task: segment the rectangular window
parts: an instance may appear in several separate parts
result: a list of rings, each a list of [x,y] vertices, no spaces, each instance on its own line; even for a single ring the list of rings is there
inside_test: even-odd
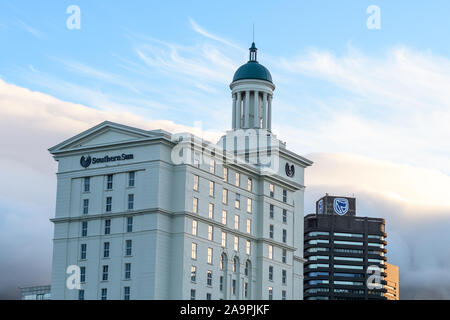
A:
[[[110,233],[111,224],[111,220],[110,219],[106,219],[108,220],[105,220],[105,226],[104,233],[105,235],[109,235]]]
[[[107,197],[106,200],[106,212],[111,212],[112,210],[112,197]]]
[[[273,289],[272,287],[268,287],[268,290],[269,300],[273,300]]]
[[[249,255],[251,254],[251,243],[248,239],[246,242],[246,254]]]
[[[282,290],[282,300],[286,300],[286,290]]]
[[[269,185],[270,197],[272,197],[273,199],[274,195],[274,185],[272,184]]]
[[[215,171],[215,160],[211,159],[210,162],[210,173],[213,173],[214,175]]]
[[[128,181],[128,186],[130,187],[134,187],[135,185],[135,172],[129,172]]]
[[[131,263],[125,263],[125,279],[127,280],[131,279]]]
[[[80,289],[78,292],[78,300],[84,300],[84,292],[85,294],[84,290]]]
[[[221,246],[225,248],[226,246],[226,234],[227,233],[223,232],[221,234]]]
[[[87,235],[88,223],[87,221],[83,221],[82,224],[82,237],[86,237]]]
[[[273,247],[274,246],[270,245],[268,247],[268,255],[269,259],[273,259]]]
[[[81,283],[85,283],[86,281],[86,267],[82,266],[80,268],[80,281]]]
[[[208,227],[208,240],[213,241],[213,227],[214,226],[210,225]]]
[[[283,202],[285,202],[286,204],[287,200],[287,190],[283,189]]]
[[[193,201],[193,213],[198,213],[198,198],[195,198],[194,196]]]
[[[209,205],[209,209],[208,214],[209,219],[213,219],[214,217],[214,204],[210,203]]]
[[[234,228],[237,230],[239,230],[239,217],[240,216],[236,215],[234,217]]]
[[[238,188],[240,185],[240,174],[241,173],[237,172],[235,174],[235,184]]]
[[[248,213],[252,213],[252,200],[253,199],[249,198],[247,200],[247,211]]]
[[[107,290],[106,288],[102,288],[101,291],[101,300],[107,300]]]
[[[236,281],[234,278],[232,281],[232,294],[235,295],[236,293]]]
[[[282,272],[282,284],[285,285],[286,285],[287,281],[287,271],[283,269]]]
[[[250,178],[248,178],[248,182],[247,187],[248,191],[250,191],[251,193],[252,189],[252,179]]]
[[[208,264],[212,264],[213,258],[213,250],[212,248],[208,248],[207,253],[207,262]]]
[[[222,210],[222,224],[226,225],[227,223],[227,212],[226,210]]]
[[[270,225],[269,228],[269,236],[272,240],[274,237],[274,225]]]
[[[211,293],[207,293],[206,296],[206,300],[212,300],[212,296]]]
[[[87,251],[87,244],[81,244],[81,251],[80,255],[82,260],[85,260],[86,259]]]
[[[212,286],[212,272],[213,271],[209,270],[207,272],[207,284],[208,286]]]
[[[134,208],[134,194],[128,194],[128,210],[133,210]]]
[[[195,289],[191,289],[191,300],[195,300],[196,296],[196,290]]]
[[[212,181],[210,181],[209,184],[209,196],[214,197],[215,185],[216,184]]]
[[[283,229],[282,238],[282,240],[285,244],[287,241],[287,230],[285,229]]]
[[[269,266],[268,273],[268,279],[271,281],[273,281],[273,266]]]
[[[107,190],[111,190],[113,187],[113,175],[111,174],[107,176]]]
[[[133,231],[133,217],[127,217],[127,232],[129,233]]]
[[[195,175],[194,176],[194,181],[193,190],[198,191],[199,189],[199,176]]]
[[[83,214],[88,214],[89,210],[89,199],[84,199],[83,202]]]
[[[130,300],[130,287],[124,287],[124,300]]]
[[[244,297],[247,298],[248,296],[248,282],[244,282]]]
[[[283,212],[282,217],[283,223],[287,223],[287,210],[285,209],[283,209]]]
[[[103,253],[103,258],[109,258],[110,254],[110,243],[108,242],[104,242]]]
[[[191,252],[191,258],[195,260],[196,258],[197,260],[197,245],[196,243],[192,243]]]
[[[224,280],[223,276],[220,276],[219,285],[219,290],[222,291],[223,291],[223,280]]]
[[[240,194],[236,193],[235,204],[235,208],[238,209],[240,208]]]
[[[103,265],[102,279],[103,281],[107,281],[108,279],[108,273],[109,269],[108,265]]]
[[[228,191],[227,189],[223,189],[223,195],[222,200],[223,204],[228,204]]]
[[[239,238],[236,236],[234,236],[234,251],[235,251],[237,252],[239,248]]]
[[[191,266],[191,280],[192,282],[196,282],[196,266]]]
[[[227,182],[228,180],[228,168],[224,167],[223,170],[223,181]]]
[[[193,160],[194,166],[196,166],[198,168],[200,168],[200,154],[197,152],[195,152],[194,155],[194,162]]]
[[[85,177],[84,180],[84,192],[89,192],[90,190],[90,177]]]
[[[251,219],[247,219],[246,227],[246,231],[247,233],[251,234]]]
[[[192,235],[197,236],[197,226],[198,222],[196,220],[192,220]]]
[[[132,240],[126,240],[126,244],[125,255],[127,256],[131,256],[132,254]]]
[[[272,204],[270,204],[269,212],[269,216],[272,220],[274,217],[274,205]]]
[[[287,251],[288,250],[284,249],[282,251],[282,263],[287,263]]]

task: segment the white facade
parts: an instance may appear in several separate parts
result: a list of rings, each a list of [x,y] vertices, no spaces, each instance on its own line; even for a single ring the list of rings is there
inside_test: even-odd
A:
[[[216,146],[186,135],[182,140],[162,130],[147,131],[106,121],[50,149],[58,163],[56,213],[54,220],[54,243],[51,291],[52,299],[249,299],[303,299],[303,225],[304,171],[312,162],[289,151],[270,131],[271,99],[274,86],[257,80],[240,80],[233,84],[233,127]],[[261,164],[222,162],[223,158],[218,146],[224,146],[236,136],[237,130],[261,127],[272,140],[273,152],[279,156],[275,172],[267,172]],[[71,265],[79,266],[83,272],[82,291],[66,288],[66,268]],[[237,111],[237,88],[243,88],[252,96],[261,97],[257,108],[254,100]],[[193,160],[199,154],[213,155],[197,164],[196,160],[177,163],[173,157],[183,147],[182,156],[186,158],[190,149]],[[252,156],[253,150],[247,146],[241,149]],[[296,172],[293,176],[286,169],[286,164]],[[238,112],[244,118],[238,122]],[[109,161],[97,161],[107,157]]]

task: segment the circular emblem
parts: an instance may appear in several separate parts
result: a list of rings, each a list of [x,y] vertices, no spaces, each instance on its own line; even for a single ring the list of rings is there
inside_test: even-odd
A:
[[[286,162],[285,169],[286,175],[289,177],[294,177],[295,173],[295,169],[294,165],[290,165],[287,163]]]
[[[82,156],[80,160],[80,165],[85,168],[89,167],[91,163],[91,158],[90,156],[84,157],[86,156]]]
[[[335,213],[339,215],[344,215],[348,212],[349,206],[349,204],[348,199],[344,198],[336,198],[334,199],[334,203],[333,205]]]

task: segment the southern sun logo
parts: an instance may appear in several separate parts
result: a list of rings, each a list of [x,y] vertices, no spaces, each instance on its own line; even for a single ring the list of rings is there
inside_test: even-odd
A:
[[[348,199],[342,198],[335,198],[334,201],[333,208],[334,206],[334,211],[339,215],[344,215],[348,212],[349,206],[349,204]]]
[[[89,167],[89,164],[90,166],[92,160],[90,156],[82,156],[80,160],[80,165],[85,168]]]

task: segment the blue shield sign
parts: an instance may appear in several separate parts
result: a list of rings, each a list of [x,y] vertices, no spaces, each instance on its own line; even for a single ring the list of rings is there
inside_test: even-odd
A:
[[[344,215],[348,212],[349,208],[349,204],[348,199],[342,198],[335,198],[334,201],[334,205],[333,205],[335,213],[339,215]]]

